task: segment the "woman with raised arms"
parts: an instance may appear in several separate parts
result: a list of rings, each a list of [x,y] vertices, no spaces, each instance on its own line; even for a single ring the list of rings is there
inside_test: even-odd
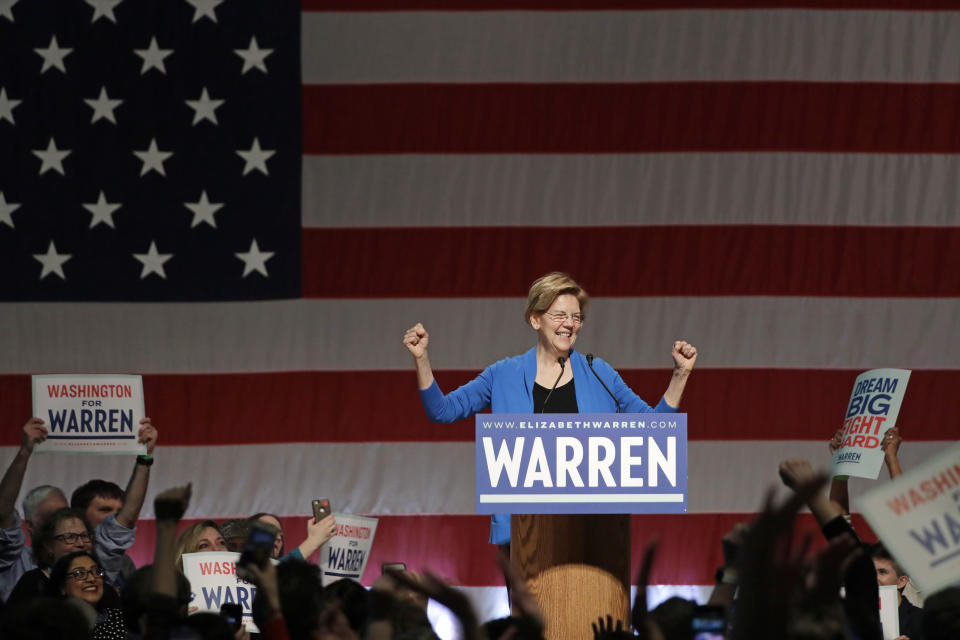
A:
[[[420,323],[405,332],[403,342],[413,356],[422,403],[429,419],[436,422],[451,423],[490,408],[493,413],[614,413],[676,412],[687,380],[697,358],[697,348],[684,341],[674,341],[672,349],[674,368],[668,387],[657,405],[653,408],[632,391],[613,368],[601,359],[583,355],[572,349],[584,322],[589,299],[587,292],[565,273],[554,272],[539,278],[530,287],[524,318],[537,335],[537,344],[524,354],[504,359],[491,365],[472,381],[447,394],[441,391],[434,378],[428,355],[429,334]],[[499,545],[508,545],[510,541],[510,520],[508,514],[494,514],[489,542]]]

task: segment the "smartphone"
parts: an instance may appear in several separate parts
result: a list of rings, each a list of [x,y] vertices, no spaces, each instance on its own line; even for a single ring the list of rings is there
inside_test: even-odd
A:
[[[720,606],[703,605],[696,607],[692,620],[692,628],[694,640],[725,640],[726,636],[726,611],[724,607]]]
[[[235,632],[239,630],[243,624],[243,611],[241,605],[233,603],[226,603],[221,606],[220,612],[221,617],[225,618],[231,629]]]
[[[325,498],[321,498],[312,500],[312,508],[315,522],[318,522],[332,513],[332,508],[329,499]]]
[[[381,563],[381,574],[383,575],[390,571],[398,571],[402,572],[406,571],[406,566],[404,562],[390,562],[386,563]]]
[[[251,525],[250,532],[243,546],[240,557],[237,563],[237,571],[241,578],[247,578],[246,565],[252,564],[262,568],[271,558],[277,533],[275,527],[255,520]]]

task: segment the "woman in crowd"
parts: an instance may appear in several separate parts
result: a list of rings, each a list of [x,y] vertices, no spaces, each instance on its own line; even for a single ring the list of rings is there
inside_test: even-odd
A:
[[[284,541],[284,534],[281,523],[278,517],[269,513],[261,512],[249,517],[249,521],[257,521],[269,525],[277,530],[272,557],[278,559],[284,560],[288,559],[305,560],[311,556],[336,533],[336,524],[333,514],[328,515],[317,523],[312,517],[308,518],[306,524],[307,536],[302,543],[288,554],[285,554]]]
[[[80,512],[69,508],[64,508],[56,511],[47,518],[33,537],[33,555],[38,567],[23,574],[8,598],[7,605],[21,604],[35,597],[43,595],[47,592],[51,568],[61,558],[75,551],[91,552],[93,545],[93,532],[88,529]]]
[[[427,351],[429,335],[421,323],[405,332],[403,342],[413,356],[422,402],[429,419],[436,422],[453,422],[490,408],[493,413],[532,413],[677,412],[684,386],[697,358],[697,348],[683,341],[674,342],[672,350],[674,369],[667,390],[653,409],[630,389],[615,370],[603,360],[578,353],[573,348],[585,320],[589,296],[568,274],[553,272],[538,279],[530,286],[524,319],[536,334],[536,345],[524,354],[499,361],[488,367],[474,380],[447,394],[441,391],[434,378]],[[507,546],[510,540],[509,515],[493,515],[490,543]]]
[[[182,555],[188,553],[222,551],[228,551],[224,538],[216,522],[209,520],[205,520],[186,527],[177,539],[175,562],[178,569],[182,572]]]
[[[95,624],[90,637],[94,640],[123,640],[127,637],[119,597],[113,589],[104,583],[104,573],[97,558],[89,551],[74,551],[58,559],[51,571],[48,587],[48,595],[68,597],[75,598],[90,605],[96,613]]]

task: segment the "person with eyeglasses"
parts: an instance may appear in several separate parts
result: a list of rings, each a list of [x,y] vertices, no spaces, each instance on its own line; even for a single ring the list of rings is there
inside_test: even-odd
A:
[[[89,636],[94,640],[124,640],[128,637],[124,624],[120,598],[113,588],[105,584],[104,579],[105,573],[94,553],[84,550],[69,553],[58,559],[50,573],[50,579],[46,589],[46,595],[53,597],[61,597],[74,598],[92,608],[96,613],[95,624]]]
[[[434,378],[428,355],[429,334],[420,323],[405,331],[403,342],[413,357],[422,403],[428,418],[435,422],[448,423],[463,419],[490,408],[493,413],[612,413],[676,412],[687,381],[697,357],[697,349],[686,341],[676,340],[672,346],[673,371],[667,389],[656,406],[652,407],[630,389],[617,372],[603,360],[574,351],[574,345],[585,323],[589,297],[586,291],[567,274],[554,271],[536,280],[529,290],[523,318],[536,334],[536,345],[524,354],[504,359],[488,367],[472,381],[447,394],[443,393]],[[510,517],[504,513],[492,516],[490,542],[501,546],[501,553],[510,541]]]
[[[35,554],[27,543],[28,539],[35,545],[37,533],[51,515],[58,510],[70,506],[62,490],[52,485],[42,485],[29,490],[23,500],[23,518],[17,512],[15,506],[35,445],[46,440],[48,431],[43,419],[32,417],[22,427],[21,444],[0,481],[0,601],[7,598],[22,576],[37,566],[34,560]],[[105,569],[108,583],[120,587],[124,582],[124,575],[131,573],[132,563],[124,554],[135,542],[136,523],[147,491],[153,459],[152,455],[158,438],[158,431],[147,417],[139,421],[138,441],[146,446],[147,454],[136,457],[128,483],[122,499],[101,501],[93,511],[84,507],[91,517],[90,527],[94,532],[94,545]],[[85,518],[88,513],[80,513]]]
[[[13,589],[7,601],[7,605],[15,605],[45,594],[49,588],[51,570],[58,560],[72,553],[79,552],[93,552],[93,532],[89,530],[85,523],[81,512],[68,508],[62,508],[49,516],[35,533],[33,540],[33,553],[37,567],[24,573]]]

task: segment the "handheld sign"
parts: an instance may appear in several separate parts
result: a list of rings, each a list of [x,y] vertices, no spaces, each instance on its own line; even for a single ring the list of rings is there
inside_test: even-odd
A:
[[[900,637],[899,626],[898,595],[898,590],[896,585],[881,585],[879,588],[879,609],[883,640],[895,640]]]
[[[319,565],[322,571],[322,582],[324,586],[343,578],[360,580],[365,570],[376,531],[378,520],[374,518],[344,514],[335,514],[336,534],[321,547],[319,554]]]
[[[860,374],[856,379],[842,427],[842,445],[834,453],[830,469],[831,476],[853,476],[874,479],[878,477],[883,464],[884,454],[881,445],[885,432],[895,426],[911,371],[900,369],[876,369]]]
[[[568,514],[579,513],[684,513],[687,509],[687,445],[686,414],[482,414],[476,416],[476,513]]]
[[[234,552],[202,552],[182,554],[184,576],[189,580],[194,597],[189,606],[189,613],[207,612],[219,614],[222,604],[239,604],[243,611],[243,621],[247,631],[254,633],[259,632],[252,618],[252,606],[257,587],[236,575],[236,564],[241,554]]]
[[[932,593],[948,585],[960,583],[960,444],[957,444],[909,472],[864,494],[856,503],[869,524],[913,581],[923,585],[923,590]]]
[[[140,454],[146,453],[146,446],[137,442],[140,421],[144,416],[144,405],[142,379],[139,375],[88,375],[36,375],[32,377],[33,397],[33,414],[45,421],[48,431],[46,442],[36,444],[35,451],[45,453]]]

